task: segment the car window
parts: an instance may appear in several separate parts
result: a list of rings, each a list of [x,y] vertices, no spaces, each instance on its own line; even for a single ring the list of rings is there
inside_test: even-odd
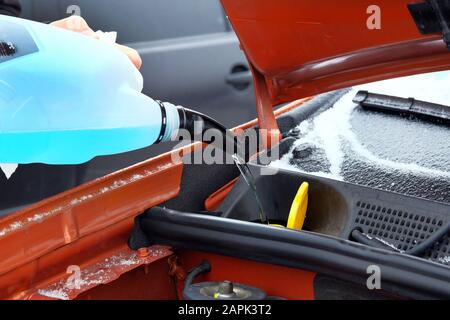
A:
[[[21,0],[23,11],[22,17],[40,21],[50,21],[60,19],[74,13],[79,13],[86,18],[95,30],[112,31],[118,31],[119,41],[125,43],[157,40],[189,36],[221,32],[229,30],[225,16],[219,0],[94,0]]]

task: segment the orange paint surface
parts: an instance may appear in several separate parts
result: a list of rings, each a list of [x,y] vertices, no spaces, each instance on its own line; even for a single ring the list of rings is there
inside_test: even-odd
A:
[[[205,209],[211,212],[217,210],[225,199],[229,193],[233,188],[238,179],[238,178],[231,180],[228,184],[227,184],[215,192],[205,200]]]
[[[254,70],[256,90],[263,87],[261,79],[265,80],[266,92],[257,92],[257,98],[271,106],[324,92],[367,82],[420,73],[450,69],[450,53],[439,34],[423,35],[419,32],[407,8],[407,4],[425,2],[421,0],[348,0],[344,1],[328,0],[315,1],[297,0],[249,0],[243,1],[221,0],[230,21],[239,38],[241,46]],[[381,29],[370,30],[367,26],[367,21],[370,16],[367,9],[374,4],[379,7],[381,14]],[[258,115],[263,123],[267,123],[267,128],[273,128],[272,118],[260,118],[265,115],[259,110],[269,108],[258,106]]]

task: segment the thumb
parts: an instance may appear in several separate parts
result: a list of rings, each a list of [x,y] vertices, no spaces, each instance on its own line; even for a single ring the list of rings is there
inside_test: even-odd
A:
[[[93,31],[89,26],[85,19],[81,17],[76,15],[73,15],[69,17],[64,19],[53,22],[50,25],[58,27],[72,31],[80,33],[91,31],[93,32]]]

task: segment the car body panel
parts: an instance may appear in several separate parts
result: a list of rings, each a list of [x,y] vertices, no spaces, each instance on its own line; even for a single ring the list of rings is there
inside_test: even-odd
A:
[[[327,0],[318,2],[311,1],[283,0],[275,2],[268,0],[255,0],[243,1],[221,0],[250,62],[256,71],[264,77],[272,105],[319,93],[368,82],[418,73],[445,70],[450,67],[450,53],[439,34],[423,35],[419,32],[413,19],[408,10],[407,4],[422,2],[412,0],[378,1],[375,9],[372,2],[364,0],[340,1]],[[380,21],[379,29],[370,27],[370,19],[378,9]]]

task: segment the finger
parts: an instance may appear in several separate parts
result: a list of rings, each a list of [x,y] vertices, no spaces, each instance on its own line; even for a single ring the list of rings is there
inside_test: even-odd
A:
[[[99,35],[94,32],[83,18],[79,16],[73,15],[73,16],[57,21],[51,23],[51,25],[83,34],[99,40]],[[142,60],[137,51],[131,48],[122,45],[116,44],[116,47],[127,55],[132,62],[136,67],[136,68],[140,69],[142,65]]]
[[[87,23],[82,17],[76,16],[71,16],[71,17],[57,21],[51,23],[51,25],[71,31],[83,34],[84,35],[91,37],[98,40],[99,38],[98,34],[97,34],[89,27]]]
[[[73,15],[73,16],[60,20],[51,23],[51,25],[69,30],[81,33],[87,31],[93,31],[89,26],[85,20],[85,19],[79,16]]]
[[[136,67],[138,69],[140,69],[142,65],[142,60],[138,52],[135,50],[129,47],[124,46],[119,44],[116,44],[116,47],[120,50],[126,54]]]

